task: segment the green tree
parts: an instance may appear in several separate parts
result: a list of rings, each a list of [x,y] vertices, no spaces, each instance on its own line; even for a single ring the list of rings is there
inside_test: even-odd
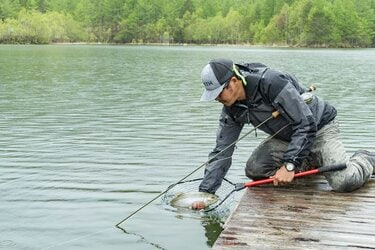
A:
[[[20,9],[20,6],[18,2],[14,0],[1,0],[0,9],[0,19],[3,21],[8,18],[14,18],[17,16]]]
[[[123,0],[104,0],[103,6],[104,8],[103,12],[104,20],[104,29],[108,31],[110,36],[108,40],[112,40],[119,31],[121,23],[122,20],[124,16],[123,15],[125,6]]]
[[[312,8],[309,13],[305,27],[304,33],[305,37],[305,41],[307,45],[313,45],[326,46],[337,45],[340,40],[340,35],[337,27],[334,26],[335,18],[334,14],[330,6],[332,5],[318,1],[317,1]]]
[[[288,15],[289,7],[286,3],[281,11],[271,19],[264,31],[261,41],[262,43],[271,44],[289,44],[288,23]]]
[[[304,34],[305,27],[307,24],[307,19],[311,9],[313,6],[313,0],[302,0],[294,3],[290,8],[288,12],[288,39],[291,45],[302,45],[305,43],[304,38]]]
[[[263,38],[265,35],[265,28],[266,26],[263,20],[256,22],[250,26],[250,28],[254,35],[253,36],[253,43],[256,44],[263,44]]]
[[[223,28],[227,31],[224,37],[226,38],[224,42],[230,42],[228,43],[235,44],[240,43],[242,39],[241,36],[241,28],[242,18],[238,11],[234,10],[235,9],[230,9],[230,10],[226,16],[223,21],[224,24]]]
[[[19,0],[19,5],[20,3],[21,7],[27,10],[36,10],[37,8],[37,4],[38,6],[37,0]]]
[[[349,0],[335,0],[333,5],[335,12],[335,27],[337,27],[340,32],[342,46],[349,47],[364,45],[365,46],[369,45],[371,40],[371,30],[368,26],[368,23],[364,19],[360,18],[356,12],[354,12],[355,6],[353,2]]]
[[[61,12],[65,14],[71,14],[73,15],[76,9],[78,4],[82,1],[80,0],[46,0],[46,4],[48,11],[52,11]]]

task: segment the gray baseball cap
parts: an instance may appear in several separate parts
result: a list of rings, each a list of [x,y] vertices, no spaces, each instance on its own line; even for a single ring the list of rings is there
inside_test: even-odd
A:
[[[229,81],[234,74],[233,67],[233,61],[226,59],[214,59],[209,62],[202,70],[201,74],[202,82],[205,88],[200,100],[203,101],[213,101],[218,97],[228,81]]]

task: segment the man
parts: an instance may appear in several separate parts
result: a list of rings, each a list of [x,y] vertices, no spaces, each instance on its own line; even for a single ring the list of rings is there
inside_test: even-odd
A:
[[[205,101],[217,100],[224,105],[222,111],[217,132],[216,146],[208,158],[218,155],[208,163],[205,170],[204,178],[199,187],[200,192],[215,193],[231,165],[234,145],[219,154],[217,154],[237,140],[243,127],[247,123],[257,126],[271,116],[272,112],[277,111],[281,114],[277,118],[271,119],[258,128],[271,135],[255,149],[247,162],[245,171],[247,176],[253,180],[271,177],[275,186],[291,182],[294,178],[295,173],[319,166],[323,166],[341,163],[346,163],[347,168],[343,170],[325,173],[324,175],[333,190],[339,192],[349,192],[359,188],[368,180],[375,171],[375,154],[363,150],[356,152],[351,158],[347,157],[343,144],[339,139],[339,128],[335,120],[336,114],[335,108],[317,96],[306,93],[306,89],[302,87],[296,78],[292,75],[271,69],[259,63],[234,64],[230,59],[216,59],[207,64],[203,69],[201,75],[205,90],[200,100]],[[196,202],[192,204],[192,208],[197,209],[205,208],[203,203]]]

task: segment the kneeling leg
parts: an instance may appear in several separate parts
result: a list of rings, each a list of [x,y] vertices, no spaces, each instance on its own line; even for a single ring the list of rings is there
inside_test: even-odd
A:
[[[266,178],[274,175],[278,169],[282,164],[282,158],[288,146],[288,142],[286,142],[273,138],[274,139],[267,140],[259,145],[253,152],[249,158],[247,162],[245,170],[246,176],[254,180]]]

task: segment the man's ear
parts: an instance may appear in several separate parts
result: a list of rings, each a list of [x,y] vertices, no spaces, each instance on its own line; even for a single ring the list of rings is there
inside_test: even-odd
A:
[[[238,84],[240,81],[234,76],[233,76],[230,81],[231,83]]]
[[[232,85],[232,83],[235,83],[237,79],[235,76],[232,76],[232,78],[230,80],[228,87],[232,87],[231,88],[233,87],[229,85]]]

